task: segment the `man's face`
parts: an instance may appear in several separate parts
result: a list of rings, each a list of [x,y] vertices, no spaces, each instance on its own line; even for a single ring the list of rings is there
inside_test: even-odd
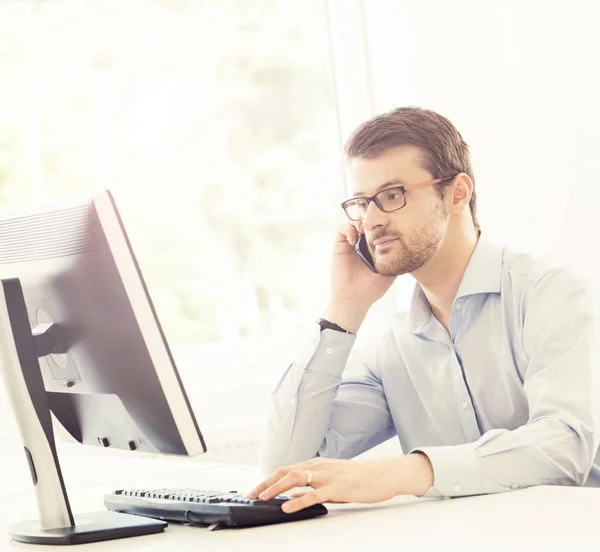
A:
[[[396,276],[412,272],[420,268],[431,259],[438,250],[446,233],[449,217],[445,204],[433,185],[413,190],[409,188],[406,194],[407,202],[405,208],[385,214],[372,201],[361,224],[357,225],[359,231],[364,231],[375,266],[379,273],[388,276]],[[405,184],[415,184],[427,181],[433,178],[429,172],[422,168],[421,151],[417,146],[398,146],[387,150],[376,158],[366,159],[354,159],[351,164],[354,195],[364,195],[371,196],[384,189]],[[385,240],[391,240],[384,243],[374,243]],[[400,183],[386,184],[400,181]]]

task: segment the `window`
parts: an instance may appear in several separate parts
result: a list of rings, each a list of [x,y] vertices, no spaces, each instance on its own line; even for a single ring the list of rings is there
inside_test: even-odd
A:
[[[325,1],[228,0],[220,2],[192,0],[97,1],[57,0],[52,2],[16,0],[0,7],[0,207],[13,207],[108,187],[113,191],[161,321],[209,448],[240,443],[240,434],[253,441],[264,414],[268,390],[293,355],[291,343],[321,314],[327,295],[331,232],[336,228],[344,192],[339,136],[330,55]]]

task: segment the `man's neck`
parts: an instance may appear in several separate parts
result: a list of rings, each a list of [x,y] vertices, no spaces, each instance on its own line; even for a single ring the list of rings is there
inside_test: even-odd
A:
[[[450,321],[452,305],[466,269],[477,244],[479,233],[470,225],[449,230],[440,248],[428,263],[411,274],[417,280],[429,302],[434,315],[449,332]]]

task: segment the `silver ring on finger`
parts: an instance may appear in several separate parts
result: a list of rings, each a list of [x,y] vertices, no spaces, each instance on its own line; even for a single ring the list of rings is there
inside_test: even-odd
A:
[[[310,486],[313,478],[313,474],[312,472],[308,470],[303,470],[306,472],[307,476],[307,481],[306,486]]]

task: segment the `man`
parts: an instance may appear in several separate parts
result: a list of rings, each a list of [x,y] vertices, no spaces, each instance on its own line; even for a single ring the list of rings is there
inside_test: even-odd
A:
[[[274,391],[262,466],[273,473],[250,494],[267,499],[296,487],[312,486],[282,507],[289,513],[319,502],[377,502],[401,494],[437,497],[492,493],[541,484],[600,486],[598,447],[595,322],[590,291],[572,273],[490,244],[480,232],[476,214],[475,184],[467,144],[447,119],[431,111],[411,107],[401,108],[367,121],[356,130],[346,145],[355,196],[342,204],[350,220],[340,228],[335,240],[330,301],[316,330],[314,344],[289,368]],[[410,273],[417,282],[408,314],[398,314],[382,338],[364,353],[352,350],[359,329],[371,305],[385,294],[397,276]],[[347,460],[397,435],[406,455],[378,460]],[[359,235],[364,234],[377,274],[360,259],[354,248]],[[505,182],[506,192],[518,200],[519,192],[515,182]]]

